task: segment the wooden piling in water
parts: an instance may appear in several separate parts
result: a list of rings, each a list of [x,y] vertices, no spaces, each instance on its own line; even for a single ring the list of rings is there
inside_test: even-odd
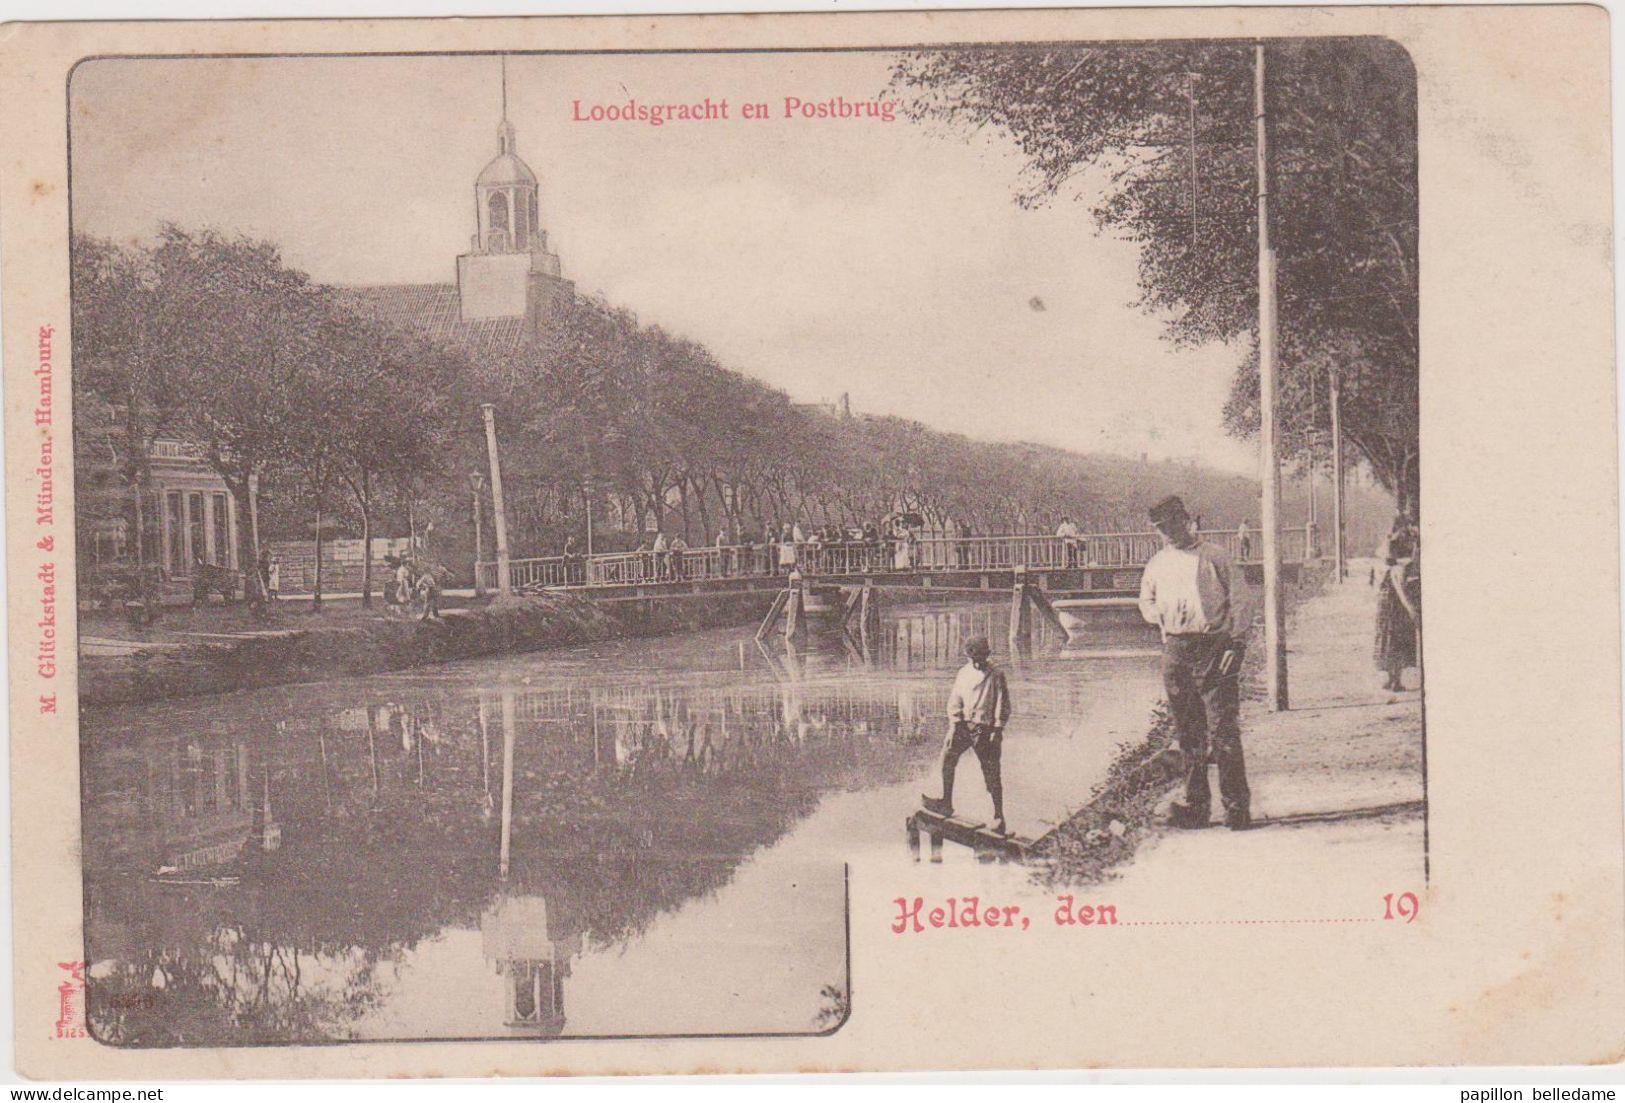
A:
[[[1031,640],[1031,618],[1028,581],[1025,566],[1016,566],[1014,570],[1014,582],[1012,590],[1010,623],[1009,628],[1009,645],[1012,654],[1030,650]]]
[[[879,609],[878,594],[872,580],[866,579],[863,584],[859,601],[860,632],[859,636],[862,648],[867,653],[879,639]]]
[[[785,614],[784,635],[787,641],[799,642],[805,637],[805,593],[801,576],[794,571],[790,577],[790,583],[787,591],[788,599],[785,605]]]

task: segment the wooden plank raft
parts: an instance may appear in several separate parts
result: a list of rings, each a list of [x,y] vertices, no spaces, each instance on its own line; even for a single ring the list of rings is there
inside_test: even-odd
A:
[[[1005,858],[1026,859],[1038,845],[1035,840],[1011,834],[1000,834],[988,829],[985,823],[969,820],[956,816],[946,816],[922,809],[910,814],[905,824],[910,851],[916,862],[920,857],[920,835],[929,837],[930,861],[941,862],[943,840],[966,846],[980,853],[992,853]]]

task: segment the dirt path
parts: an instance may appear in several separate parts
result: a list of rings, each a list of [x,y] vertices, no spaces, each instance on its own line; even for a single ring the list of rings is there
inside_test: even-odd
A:
[[[1421,888],[1424,846],[1421,703],[1414,669],[1405,674],[1407,690],[1395,694],[1381,689],[1383,676],[1372,664],[1372,638],[1377,591],[1367,584],[1367,563],[1356,561],[1345,584],[1333,584],[1298,608],[1288,631],[1291,711],[1271,714],[1260,700],[1243,704],[1242,727],[1256,828],[1247,832],[1160,829],[1140,849],[1113,889],[1113,898],[1146,913],[1190,912],[1191,917],[1242,919],[1301,913],[1310,918],[1369,914],[1386,892]]]

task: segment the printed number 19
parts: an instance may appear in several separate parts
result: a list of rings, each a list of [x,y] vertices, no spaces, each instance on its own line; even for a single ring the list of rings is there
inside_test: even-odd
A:
[[[1419,902],[1414,893],[1405,892],[1397,895],[1390,893],[1384,895],[1385,911],[1384,920],[1404,919],[1408,923],[1414,921],[1419,911]]]

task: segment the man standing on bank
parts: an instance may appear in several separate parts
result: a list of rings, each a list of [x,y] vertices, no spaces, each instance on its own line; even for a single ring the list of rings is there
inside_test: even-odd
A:
[[[1211,799],[1208,776],[1209,747],[1218,770],[1225,825],[1238,831],[1251,827],[1250,800],[1238,723],[1240,669],[1251,621],[1247,588],[1224,549],[1197,538],[1182,500],[1172,495],[1150,507],[1149,516],[1165,542],[1144,569],[1139,603],[1143,618],[1161,629],[1163,640],[1163,672],[1165,688],[1187,772],[1184,803],[1173,802],[1169,823],[1181,828],[1202,828],[1210,823]]]
[[[1011,712],[1010,694],[1004,674],[989,662],[991,648],[987,638],[979,636],[966,641],[964,648],[968,661],[957,674],[948,701],[949,732],[945,741],[941,761],[942,797],[922,797],[924,810],[946,816],[953,815],[952,799],[957,762],[966,750],[975,750],[994,809],[993,833],[1003,834],[1007,831],[1003,805],[1001,758],[1004,729]]]

